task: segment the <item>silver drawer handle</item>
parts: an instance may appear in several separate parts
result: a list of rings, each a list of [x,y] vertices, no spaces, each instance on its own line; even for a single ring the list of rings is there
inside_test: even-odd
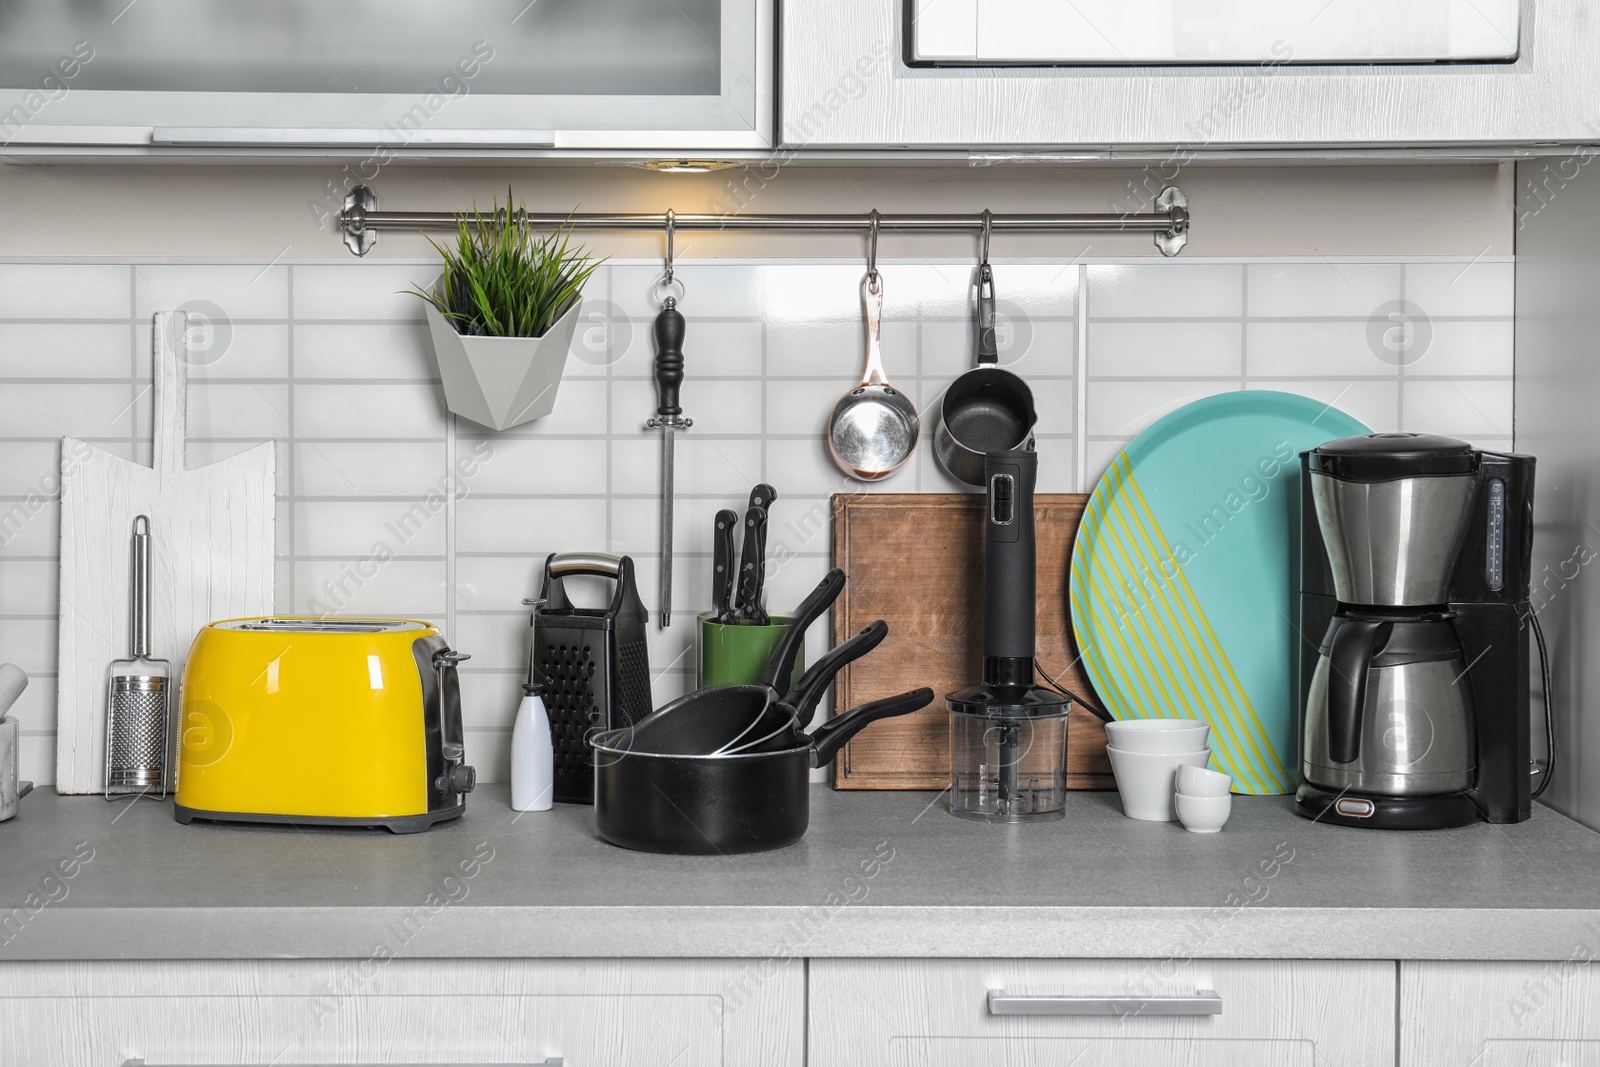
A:
[[[518,1065],[494,1064],[443,1064],[345,1065],[329,1065],[308,1065],[308,1067],[519,1067]],[[532,1063],[519,1066],[522,1067],[563,1067],[563,1057],[551,1057],[536,1064]],[[147,1064],[143,1058],[132,1058],[123,1062],[122,1067],[159,1067],[159,1065]],[[235,1067],[272,1067],[262,1063],[261,1065],[235,1065]],[[191,1067],[228,1067],[228,1065],[191,1065]]]
[[[987,1003],[989,1015],[1118,1016],[1144,1015],[1153,1016],[1195,1016],[1220,1015],[1223,1011],[1223,1000],[1214,990],[1199,989],[1192,995],[1133,997],[1112,997],[1095,995],[1035,996],[1008,994],[1004,989],[991,989],[988,993]]]

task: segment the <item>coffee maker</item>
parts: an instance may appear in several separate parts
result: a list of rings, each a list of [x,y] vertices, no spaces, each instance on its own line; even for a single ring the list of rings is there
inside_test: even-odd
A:
[[[1335,440],[1302,454],[1298,688],[1304,709],[1298,814],[1320,821],[1359,827],[1423,829],[1524,821],[1531,815],[1529,649],[1524,623],[1535,622],[1530,606],[1534,457],[1478,451],[1462,441],[1436,435],[1381,433]]]

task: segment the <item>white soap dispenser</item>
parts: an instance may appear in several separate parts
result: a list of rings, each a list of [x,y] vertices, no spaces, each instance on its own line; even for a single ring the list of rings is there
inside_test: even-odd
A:
[[[554,758],[551,728],[547,709],[542,697],[543,687],[535,681],[535,671],[530,657],[528,682],[523,686],[524,694],[514,719],[511,743],[511,808],[521,812],[550,810],[553,802],[553,768]],[[524,604],[532,607],[535,630],[538,610],[544,600],[523,600]]]

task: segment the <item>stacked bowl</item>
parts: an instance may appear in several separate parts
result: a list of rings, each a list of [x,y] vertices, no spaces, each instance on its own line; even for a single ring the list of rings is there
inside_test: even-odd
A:
[[[1106,724],[1108,743],[1107,750],[1126,816],[1145,821],[1173,821],[1180,811],[1175,805],[1177,778],[1182,767],[1204,770],[1211,754],[1207,744],[1210,726],[1202,720],[1153,718],[1111,721]],[[1221,828],[1221,822],[1215,822],[1216,796],[1202,797],[1198,807],[1184,803],[1184,810],[1194,808],[1198,815],[1210,815],[1215,825],[1208,832]],[[1228,804],[1227,776],[1205,771],[1223,780],[1221,803]],[[1214,794],[1215,782],[1208,777],[1195,787]]]

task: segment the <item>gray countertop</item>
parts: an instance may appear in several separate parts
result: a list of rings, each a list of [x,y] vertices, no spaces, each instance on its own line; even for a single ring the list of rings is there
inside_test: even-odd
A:
[[[378,951],[424,957],[672,957],[861,956],[1563,959],[1600,937],[1600,836],[1542,806],[1530,823],[1423,833],[1360,831],[1309,823],[1291,814],[1289,798],[1235,798],[1233,820],[1219,836],[1124,819],[1114,793],[1073,793],[1065,820],[1033,826],[992,826],[953,819],[933,793],[839,793],[817,786],[808,837],[791,848],[760,855],[700,858],[632,854],[599,841],[587,807],[518,816],[508,810],[504,787],[480,788],[463,819],[421,834],[174,823],[168,803],[30,794],[16,820],[0,825],[0,959],[362,957]]]

